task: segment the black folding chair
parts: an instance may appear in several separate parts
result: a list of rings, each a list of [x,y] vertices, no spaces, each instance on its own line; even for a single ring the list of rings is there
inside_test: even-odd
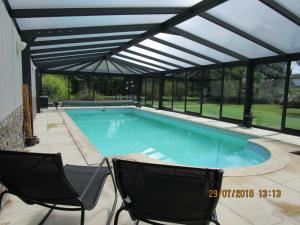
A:
[[[127,210],[133,220],[137,220],[136,225],[140,221],[156,225],[161,225],[160,221],[169,223],[207,225],[211,222],[219,225],[215,211],[219,198],[214,198],[209,196],[209,190],[214,190],[219,191],[221,187],[223,175],[223,171],[215,169],[207,169],[183,167],[145,163],[113,159],[113,164],[116,182],[119,191],[123,200],[123,204],[116,214],[114,224],[117,225],[119,215],[122,210]]]
[[[81,211],[81,220],[80,224],[84,225],[85,210],[91,210],[96,206],[105,182],[109,174],[112,178],[115,190],[115,198],[113,206],[106,224],[110,224],[117,201],[117,192],[111,169],[108,161],[105,157],[98,167],[69,165],[63,166],[61,154],[52,154],[32,153],[8,151],[0,150],[0,182],[8,189],[0,195],[0,205],[4,194],[9,193],[17,196],[27,204],[38,204],[42,206],[50,208],[48,212],[38,225],[43,224],[54,209],[70,211]],[[104,163],[106,163],[107,167],[103,167]]]

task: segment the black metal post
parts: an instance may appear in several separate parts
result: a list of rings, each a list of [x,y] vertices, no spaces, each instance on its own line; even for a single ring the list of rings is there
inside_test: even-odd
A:
[[[151,93],[152,97],[151,95],[152,99],[152,106],[153,108],[154,96],[154,78],[152,78],[151,88],[152,88]]]
[[[158,105],[158,109],[162,109],[163,107],[163,103],[164,87],[164,83],[165,81],[164,76],[160,76],[159,81],[159,98]]]
[[[202,108],[203,104],[203,90],[204,84],[203,86],[204,78],[204,70],[202,70],[201,73],[202,77],[201,75],[200,84],[200,88],[201,86],[200,91],[201,89],[200,96],[200,116],[202,116],[203,106]]]
[[[224,87],[225,73],[225,69],[226,68],[222,67],[222,71],[221,86],[221,92],[220,101],[220,105],[219,118],[222,118],[223,107],[224,97]]]
[[[171,108],[173,111],[173,107],[174,103],[173,104],[174,100],[174,78],[172,78],[172,93],[171,98],[172,96]]]
[[[70,76],[68,76],[68,89],[67,87],[68,91],[68,100],[70,100]]]
[[[254,72],[255,66],[253,62],[249,60],[247,68],[246,81],[246,87],[244,109],[243,124],[248,127],[251,127],[252,123],[252,109],[251,111],[253,100],[253,90],[254,76]]]
[[[185,89],[184,104],[184,112],[186,112],[187,104],[187,95],[188,89],[187,91],[188,87],[188,72],[185,72]]]
[[[288,104],[288,99],[289,85],[291,73],[291,60],[288,60],[287,62],[286,71],[286,75],[284,91],[283,107],[282,114],[281,126],[281,130],[285,130],[286,116]]]
[[[35,75],[36,91],[36,101],[37,113],[40,113],[40,101],[41,85],[41,74],[40,76],[39,72],[37,68],[35,71]]]

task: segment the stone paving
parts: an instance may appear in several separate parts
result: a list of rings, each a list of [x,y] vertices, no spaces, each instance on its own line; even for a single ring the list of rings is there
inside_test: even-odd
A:
[[[237,190],[246,189],[254,189],[256,195],[252,198],[221,198],[217,208],[218,217],[221,225],[293,225],[300,224],[300,156],[289,153],[290,159],[288,165],[283,169],[262,175],[232,177],[230,176],[224,177],[222,189],[233,189]],[[61,152],[64,163],[83,165],[87,163],[65,124],[61,115],[55,109],[49,109],[37,115],[34,125],[35,129],[35,133],[40,139],[40,144],[26,149],[26,151],[37,152],[54,153]],[[0,225],[28,225],[37,224],[47,211],[44,207],[27,205],[17,198],[13,196],[8,196],[8,200],[5,206],[0,210]],[[95,209],[86,213],[86,225],[97,225],[104,224],[108,215],[113,202],[114,197],[112,184],[109,179],[105,186],[101,197]],[[298,137],[257,129],[251,129],[247,131],[268,138],[269,145],[275,145],[288,152],[298,150],[300,150],[300,138]],[[48,219],[45,225],[74,225],[79,224],[80,212],[75,212],[55,211]],[[266,189],[271,190],[276,189],[281,190],[281,198],[260,198],[258,195],[259,189]],[[231,124],[215,121],[203,119],[203,123],[211,123],[237,130],[242,129]],[[120,218],[120,225],[134,224],[125,211]],[[121,203],[120,197],[117,208]]]

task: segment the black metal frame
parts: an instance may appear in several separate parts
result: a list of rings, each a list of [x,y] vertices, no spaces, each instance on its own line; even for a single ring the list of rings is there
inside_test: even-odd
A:
[[[106,225],[110,225],[116,206],[117,202],[117,190],[113,173],[112,172],[110,164],[107,158],[103,158],[94,174],[93,175],[88,185],[81,196],[77,199],[80,203],[81,207],[58,207],[55,205],[51,205],[44,203],[35,201],[31,199],[26,199],[23,197],[21,198],[33,204],[37,204],[44,207],[49,208],[49,210],[46,214],[38,224],[38,225],[42,225],[47,219],[53,211],[53,210],[72,211],[81,211],[80,224],[80,225],[84,225],[85,217],[85,208],[82,202],[82,198],[83,198],[90,185],[95,177],[95,176],[98,171],[103,165],[105,162],[107,165],[107,167],[109,171],[109,175],[112,179],[113,184],[114,188],[115,198],[112,209],[107,220]],[[0,194],[0,205],[1,207],[2,200],[5,194],[10,194],[18,196],[17,194],[8,190],[6,190]]]

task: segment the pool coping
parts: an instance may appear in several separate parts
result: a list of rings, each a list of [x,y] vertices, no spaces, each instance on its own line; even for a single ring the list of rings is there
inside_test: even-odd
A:
[[[245,176],[253,176],[265,174],[280,170],[286,167],[290,161],[290,157],[287,151],[282,149],[282,146],[286,143],[276,140],[272,140],[266,135],[264,136],[259,136],[256,138],[250,139],[249,142],[257,144],[268,150],[271,154],[270,158],[264,162],[258,165],[236,168],[223,168],[224,172],[224,176],[232,177]],[[105,106],[106,107],[89,107],[87,108],[132,108],[161,115],[169,116],[169,117],[187,121],[228,131],[236,133],[242,133],[256,136],[252,129],[244,129],[239,127],[238,125],[220,121],[173,112],[153,109],[146,107],[137,108],[133,106],[113,106],[109,107]],[[65,124],[84,158],[89,165],[99,164],[103,157],[101,154],[82,132],[64,110],[65,109],[83,109],[87,107],[62,107],[58,110]],[[161,160],[151,158],[141,153],[136,153],[132,154],[116,156],[114,157],[138,161],[142,161],[152,163],[156,163],[174,165],[180,166],[180,164],[168,163]],[[277,146],[278,142],[280,142],[281,146]],[[268,134],[272,134],[272,132],[265,132]]]

